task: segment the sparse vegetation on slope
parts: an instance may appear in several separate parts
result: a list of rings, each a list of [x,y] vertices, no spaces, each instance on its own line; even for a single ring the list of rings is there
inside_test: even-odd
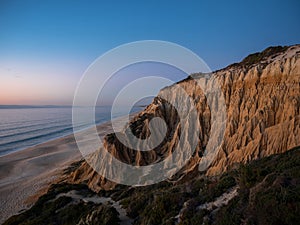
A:
[[[223,225],[246,224],[268,225],[273,224],[288,225],[297,224],[300,219],[300,151],[299,147],[284,153],[275,155],[252,162],[246,165],[242,164],[218,177],[206,177],[193,170],[189,179],[176,183],[163,182],[151,186],[139,187],[129,187],[118,185],[113,191],[102,191],[97,194],[100,196],[109,196],[116,201],[120,201],[130,217],[134,219],[133,225],[175,224],[186,225],[209,224]],[[22,224],[118,224],[119,220],[117,213],[113,206],[81,202],[75,204],[70,204],[73,200],[69,197],[57,197],[58,194],[75,190],[83,196],[88,196],[94,193],[88,189],[86,185],[75,185],[63,183],[53,185],[47,194],[41,197],[35,205],[28,211],[12,217],[3,224],[7,225]],[[211,208],[199,208],[200,205],[211,202],[232,188],[238,186],[238,195],[221,207],[215,206]]]
[[[58,194],[66,193],[72,190],[75,190],[83,196],[87,196],[94,193],[85,185],[77,185],[62,183],[58,184],[52,185],[47,194],[41,196],[31,209],[18,215],[13,216],[6,221],[3,225],[54,225],[52,224],[61,225],[72,225],[76,224],[87,225],[117,225],[119,222],[119,218],[116,209],[110,206],[81,201],[75,203],[71,197],[63,196],[59,197]],[[92,222],[87,224],[86,217],[92,218]],[[95,219],[95,215],[97,216],[97,220]]]
[[[271,156],[263,159],[258,160],[231,170],[219,177],[211,177],[197,176],[190,180],[179,184],[172,185],[166,182],[147,187],[131,188],[117,191],[111,195],[117,199],[121,199],[121,203],[127,209],[128,215],[135,219],[135,224],[145,225],[156,224],[175,224],[179,221],[180,225],[208,224],[229,225],[245,223],[246,224],[257,224],[261,225],[278,224],[297,224],[300,218],[300,147],[285,153]],[[236,185],[239,187],[238,196],[233,199],[226,205],[220,208],[215,207],[211,210],[197,208],[203,204],[212,201]],[[183,211],[178,219],[180,211]]]
[[[269,57],[275,57],[279,54],[287,50],[288,46],[275,46],[273,47],[269,47],[264,50],[265,51],[254,53],[249,55],[245,58],[244,58],[240,64],[243,65],[248,66],[259,63],[260,62],[267,59]]]

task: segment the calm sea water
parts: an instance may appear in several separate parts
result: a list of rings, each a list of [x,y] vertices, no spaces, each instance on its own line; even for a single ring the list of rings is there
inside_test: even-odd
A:
[[[0,156],[6,155],[6,154],[17,151],[60,137],[73,133],[72,120],[72,107],[40,108],[4,107],[0,109]],[[100,124],[111,120],[111,107],[96,107],[95,120],[97,124]],[[127,114],[120,110],[114,117],[125,115]],[[83,129],[88,127],[92,124],[81,124],[79,128]],[[134,107],[131,112],[136,112],[142,109],[139,107]]]

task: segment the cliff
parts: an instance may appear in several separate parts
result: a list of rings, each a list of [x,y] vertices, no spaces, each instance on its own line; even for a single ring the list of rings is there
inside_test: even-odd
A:
[[[283,152],[300,145],[300,111],[300,44],[288,47],[270,47],[260,53],[256,53],[248,56],[242,62],[231,65],[221,70],[215,71],[211,75],[220,87],[224,97],[224,103],[226,107],[226,123],[224,129],[224,136],[218,150],[204,172],[208,175],[214,175],[221,174],[239,163],[244,163],[274,154]],[[104,139],[104,146],[98,151],[107,151],[120,161],[137,166],[143,166],[161,162],[173,153],[180,142],[180,135],[188,129],[194,126],[199,132],[187,132],[184,141],[179,147],[183,150],[192,148],[191,140],[197,139],[197,145],[189,160],[185,164],[170,180],[177,181],[189,173],[198,169],[208,144],[210,136],[214,136],[216,131],[213,125],[219,118],[212,118],[214,113],[221,111],[219,102],[215,101],[211,102],[204,93],[199,84],[203,78],[204,74],[195,74],[169,87],[162,89],[152,103],[130,121],[124,131],[118,134],[109,134]],[[161,142],[150,151],[137,151],[124,145],[117,136],[127,137],[128,127],[136,137],[143,140],[151,136],[151,130],[150,124],[151,118],[162,118],[166,124],[166,134]],[[87,182],[91,188],[97,191],[101,189],[110,189],[116,185],[102,177],[90,167],[87,162],[83,161],[71,174],[72,182],[79,183],[83,181]],[[193,101],[198,116],[194,123],[187,119],[192,113],[188,111],[192,107],[186,107],[191,103],[182,97],[181,90],[184,90]],[[94,152],[93,158],[99,163],[107,163]],[[177,110],[179,108],[186,110],[183,121]],[[183,156],[179,154],[172,160],[181,161]],[[178,102],[177,107],[173,105],[169,102]],[[152,133],[160,138],[160,133]],[[109,174],[115,171],[108,171]],[[167,102],[164,97],[168,98]]]

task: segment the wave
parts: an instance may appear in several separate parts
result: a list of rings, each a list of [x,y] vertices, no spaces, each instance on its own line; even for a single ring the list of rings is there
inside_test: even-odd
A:
[[[10,145],[14,145],[18,143],[23,143],[34,140],[52,136],[56,136],[58,137],[62,135],[60,134],[65,134],[69,133],[66,131],[70,131],[71,134],[73,130],[73,128],[72,127],[68,127],[63,129],[51,132],[44,134],[39,135],[31,137],[20,139],[1,144],[1,147],[9,147]]]
[[[45,109],[38,110],[36,109],[0,110],[0,156],[1,156],[24,149],[61,137],[68,135],[73,133],[72,114],[68,107],[64,109]],[[111,111],[110,107],[99,107],[95,113],[95,124],[99,124],[111,120]],[[89,124],[83,121],[82,123],[74,125],[77,130],[83,130],[95,125],[93,124]],[[124,113],[120,113],[120,115],[114,115],[113,117],[124,115]],[[140,108],[135,108],[135,111],[140,111]]]
[[[49,126],[37,129],[29,130],[22,132],[16,133],[5,135],[0,135],[0,138],[4,138],[15,137],[21,136],[27,134],[35,133],[36,132],[43,131],[51,129],[56,129],[64,127],[66,127],[66,125],[60,125],[58,126]]]

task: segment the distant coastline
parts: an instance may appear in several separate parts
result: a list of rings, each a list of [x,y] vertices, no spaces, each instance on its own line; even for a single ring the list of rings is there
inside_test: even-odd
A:
[[[38,109],[51,108],[66,108],[79,107],[84,108],[95,107],[93,106],[82,106],[64,105],[0,105],[0,109]],[[96,108],[101,107],[111,107],[111,105],[97,105]],[[143,107],[148,105],[137,105],[139,106],[134,106],[137,107]]]
[[[73,106],[68,106],[52,105],[0,105],[0,109],[24,109],[41,108],[69,108]]]
[[[0,105],[0,109],[26,109],[43,108],[70,108],[75,106],[69,105]],[[148,105],[138,105],[134,107],[144,108]],[[107,106],[95,106],[98,107],[109,107]],[[83,106],[76,106],[79,107],[85,107]],[[91,105],[90,107],[92,107]]]

